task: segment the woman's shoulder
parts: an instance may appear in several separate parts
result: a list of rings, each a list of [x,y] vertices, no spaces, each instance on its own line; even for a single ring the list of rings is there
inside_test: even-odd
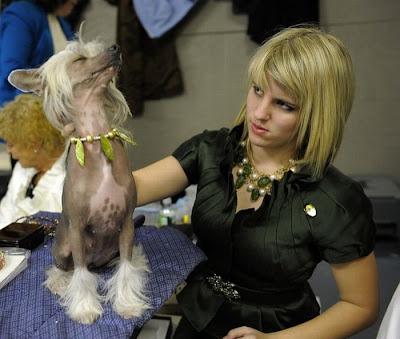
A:
[[[217,130],[209,130],[207,129],[197,135],[197,137],[202,139],[206,141],[212,141],[216,139],[222,138],[226,139],[226,138],[229,134],[229,129],[227,128],[221,128]]]
[[[219,147],[224,144],[227,139],[229,135],[229,130],[226,128],[222,128],[218,130],[207,130],[207,129],[202,132],[195,135],[184,142],[183,142],[181,146],[188,147],[197,147],[201,144],[205,144],[214,147]]]
[[[319,187],[322,191],[333,199],[339,202],[346,202],[351,204],[354,198],[366,197],[363,189],[360,183],[354,179],[346,175],[334,166],[330,166],[322,179],[319,184]]]
[[[324,177],[309,188],[304,191],[302,199],[305,204],[304,211],[308,217],[307,219],[314,238],[319,244],[321,253],[324,259],[329,262],[334,263],[346,262],[368,254],[373,250],[376,228],[373,218],[372,204],[364,192],[360,183],[348,176],[344,174],[335,167],[330,167],[325,173]],[[311,213],[307,212],[307,206],[313,207],[309,210]]]
[[[22,167],[19,161],[17,161],[13,169],[8,187],[8,190],[14,190],[18,189],[22,186],[23,188],[29,182],[33,176],[33,175],[38,171],[31,167],[27,168]]]
[[[12,173],[12,175],[19,174],[28,175],[26,174],[34,173],[36,170],[34,168],[30,167],[23,167],[19,161],[17,161],[14,166]]]
[[[325,173],[321,180],[312,183],[306,186],[301,192],[302,200],[307,203],[317,206],[317,205],[333,218],[342,218],[339,216],[350,218],[359,213],[367,215],[372,215],[372,206],[370,201],[366,195],[360,183],[348,176],[344,174],[332,165]]]
[[[210,167],[216,167],[220,162],[224,155],[224,151],[229,135],[228,129],[222,128],[223,129],[208,131],[210,130],[205,130],[179,145],[177,149],[172,154],[180,163],[184,170],[188,178],[190,183],[197,183],[197,180],[203,170]]]
[[[33,2],[31,1],[15,1],[17,2],[13,2],[8,6],[4,9],[2,15],[13,14],[17,14],[21,16],[25,16],[40,13],[44,13],[44,11]]]
[[[26,1],[19,1],[11,3],[8,7],[6,7],[1,14],[2,18],[2,25],[6,25],[14,23],[22,22],[28,25],[32,25],[35,27],[44,23],[45,23],[46,13],[40,8],[32,2]]]

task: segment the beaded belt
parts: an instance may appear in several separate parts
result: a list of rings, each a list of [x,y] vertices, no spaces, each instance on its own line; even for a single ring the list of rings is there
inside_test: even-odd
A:
[[[224,279],[220,276],[214,273],[213,273],[205,277],[206,282],[214,293],[223,295],[225,299],[231,302],[240,299],[242,302],[255,304],[274,305],[280,305],[290,303],[299,299],[304,294],[306,290],[310,288],[308,284],[302,286],[298,286],[297,289],[290,290],[266,291],[249,289],[235,284]]]
[[[232,283],[228,281],[224,281],[221,276],[217,275],[215,273],[211,276],[206,277],[206,280],[210,286],[213,292],[220,294],[222,294],[226,299],[230,301],[240,299],[241,297],[239,293],[235,288],[235,284]]]

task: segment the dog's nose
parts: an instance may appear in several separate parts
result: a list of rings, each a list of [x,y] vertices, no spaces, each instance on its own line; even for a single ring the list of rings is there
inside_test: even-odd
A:
[[[120,52],[120,47],[117,45],[115,44],[113,45],[108,48],[108,52],[113,53],[111,54],[116,54]]]

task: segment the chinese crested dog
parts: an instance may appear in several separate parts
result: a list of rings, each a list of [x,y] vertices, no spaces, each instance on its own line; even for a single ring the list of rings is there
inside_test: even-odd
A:
[[[127,103],[113,81],[122,63],[119,47],[115,44],[107,48],[97,40],[86,43],[79,36],[76,41],[70,42],[65,50],[53,56],[38,69],[12,71],[9,77],[10,84],[25,92],[35,92],[43,97],[44,110],[49,121],[61,131],[71,136],[66,156],[66,175],[62,199],[63,209],[52,250],[55,265],[47,271],[46,287],[60,296],[60,304],[67,308],[67,314],[78,323],[92,324],[103,312],[102,302],[110,302],[116,313],[125,318],[140,316],[150,306],[145,291],[148,273],[147,261],[140,247],[134,246],[134,226],[132,217],[136,202],[136,190],[127,155],[123,143],[134,142],[119,128],[130,113]],[[99,277],[88,269],[108,264],[117,257],[114,276],[104,283],[101,296],[98,292]]]

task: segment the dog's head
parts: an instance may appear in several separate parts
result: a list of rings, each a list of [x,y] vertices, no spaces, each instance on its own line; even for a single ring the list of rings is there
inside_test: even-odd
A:
[[[24,92],[33,92],[43,96],[44,107],[48,120],[57,128],[62,130],[64,126],[72,122],[74,113],[79,111],[82,102],[87,102],[89,97],[102,101],[105,106],[110,118],[114,125],[121,124],[130,113],[128,106],[123,96],[117,88],[113,80],[121,67],[122,61],[120,50],[116,44],[108,48],[97,40],[85,43],[79,35],[75,41],[69,42],[65,50],[54,55],[39,68],[27,70],[15,70],[9,74],[9,82],[14,86]]]

